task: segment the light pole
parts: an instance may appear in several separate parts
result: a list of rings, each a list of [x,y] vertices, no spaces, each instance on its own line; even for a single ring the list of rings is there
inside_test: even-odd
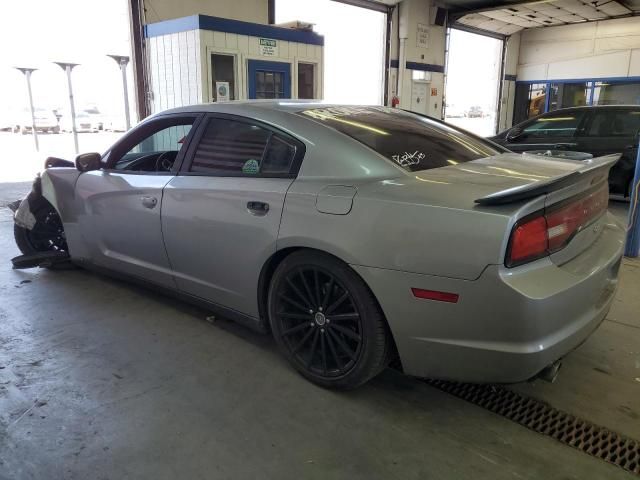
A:
[[[110,55],[106,55],[108,56],[116,61],[120,67],[122,76],[123,88],[124,100],[125,120],[125,124],[126,130],[130,130],[130,115],[129,108],[128,89],[126,72],[126,68],[130,60],[128,56]]]
[[[31,74],[38,69],[33,68],[21,67],[14,67],[18,70],[22,72],[25,76],[27,84],[28,97],[29,101],[31,120],[31,124],[32,132],[35,144],[36,151],[39,152],[39,143],[37,134],[34,110],[32,93],[31,84]],[[22,128],[22,126],[19,127]]]
[[[79,64],[60,62],[54,62],[59,66],[66,72],[67,78],[68,90],[70,105],[70,110],[73,136],[74,140],[75,153],[78,154],[79,152],[78,139],[78,134],[76,126],[76,118],[72,87],[71,74],[72,69]]]

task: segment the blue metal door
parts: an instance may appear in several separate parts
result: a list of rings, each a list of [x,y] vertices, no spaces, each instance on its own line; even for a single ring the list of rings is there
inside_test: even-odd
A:
[[[248,60],[249,99],[264,99],[291,98],[291,63],[256,60]]]

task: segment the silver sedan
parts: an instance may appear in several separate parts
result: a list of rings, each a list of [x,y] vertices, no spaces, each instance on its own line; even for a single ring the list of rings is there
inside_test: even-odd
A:
[[[66,261],[164,290],[273,336],[283,354],[303,376],[325,387],[350,388],[361,385],[392,363],[410,375],[473,382],[516,382],[526,380],[553,366],[588,337],[603,320],[613,302],[625,231],[607,211],[608,194],[607,175],[617,156],[577,162],[514,154],[499,146],[431,118],[384,107],[327,105],[319,102],[274,101],[201,105],[170,110],[146,119],[103,154],[81,154],[74,164],[53,158],[16,213],[15,238],[24,255],[14,261],[15,266],[57,266]]]

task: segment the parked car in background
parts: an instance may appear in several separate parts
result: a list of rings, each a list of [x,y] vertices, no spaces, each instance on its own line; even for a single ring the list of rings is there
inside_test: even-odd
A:
[[[467,117],[472,118],[482,118],[484,115],[482,108],[479,106],[472,106],[467,113]]]
[[[76,131],[80,133],[85,132],[97,132],[98,129],[89,114],[83,111],[79,111],[81,112],[76,113]],[[60,127],[62,131],[69,132],[73,131],[72,126],[71,116],[65,112],[60,119]]]
[[[104,116],[97,107],[93,106],[89,106],[81,110],[82,112],[89,116],[92,126],[94,130],[104,130]]]
[[[640,105],[629,106],[604,106],[576,107],[552,111],[523,122],[489,139],[515,152],[525,152],[535,150],[564,150],[588,153],[597,156],[621,152],[622,157],[610,171],[609,180],[611,194],[626,197],[630,196],[640,138]]]
[[[41,132],[60,133],[60,128],[59,123],[53,111],[49,109],[41,108],[34,108],[34,114],[35,124],[37,132]],[[20,110],[14,121],[13,130],[26,135],[32,131],[33,121],[30,109],[26,108],[21,110]]]
[[[446,118],[461,118],[465,117],[466,113],[464,109],[452,104],[448,104],[446,105],[445,114]]]
[[[353,388],[374,377],[392,361],[409,375],[469,382],[507,383],[527,380],[543,372],[557,372],[557,361],[585,341],[604,319],[615,296],[625,230],[609,212],[606,176],[617,156],[593,159],[590,164],[518,154],[432,118],[385,107],[335,105],[287,100],[267,102],[214,103],[173,109],[148,118],[126,134],[102,155],[94,152],[76,157],[76,164],[50,158],[58,168],[46,168],[16,212],[14,233],[18,247],[27,256],[13,260],[27,267],[59,259],[149,284],[273,336],[284,356],[306,378],[324,387]]]

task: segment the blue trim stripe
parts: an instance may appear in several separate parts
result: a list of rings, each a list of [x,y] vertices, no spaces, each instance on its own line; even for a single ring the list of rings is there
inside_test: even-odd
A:
[[[203,15],[194,15],[145,25],[144,32],[146,38],[199,29],[215,31],[267,38],[286,41],[324,46],[324,37],[314,32],[304,31],[247,22]]]
[[[427,64],[407,61],[404,68],[412,70],[426,71],[440,73],[444,73],[444,66],[431,64]],[[395,59],[390,59],[390,68],[398,68],[399,64],[399,61]]]
[[[504,78],[508,81],[516,81],[517,77],[516,75],[510,74],[505,74]]]

